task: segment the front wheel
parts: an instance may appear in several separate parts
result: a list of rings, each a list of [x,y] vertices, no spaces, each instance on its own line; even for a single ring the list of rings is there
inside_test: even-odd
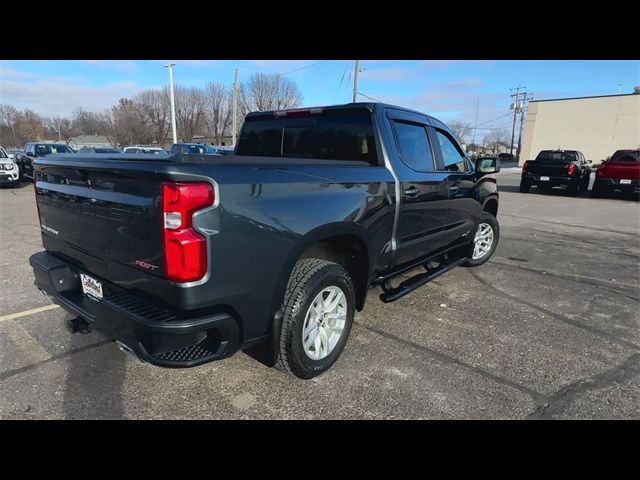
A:
[[[474,238],[471,257],[467,259],[463,266],[473,267],[482,265],[490,259],[497,247],[500,235],[500,228],[496,217],[488,212],[484,212],[478,225]]]
[[[304,379],[312,378],[328,370],[339,357],[347,341],[353,321],[355,309],[355,291],[353,283],[347,271],[339,264],[321,259],[308,258],[300,260],[296,263],[289,279],[282,307],[283,316],[276,362],[275,367]]]

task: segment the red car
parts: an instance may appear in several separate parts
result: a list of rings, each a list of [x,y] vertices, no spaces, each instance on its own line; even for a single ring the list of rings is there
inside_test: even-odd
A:
[[[600,196],[618,190],[628,194],[636,193],[640,193],[640,149],[635,150],[619,150],[614,153],[611,158],[603,162],[596,172],[596,175],[592,190],[592,196]]]

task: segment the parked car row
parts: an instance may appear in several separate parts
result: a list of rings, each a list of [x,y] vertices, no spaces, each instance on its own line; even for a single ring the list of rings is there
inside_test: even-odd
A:
[[[538,190],[546,193],[557,187],[562,188],[570,195],[574,196],[581,192],[588,192],[593,161],[585,159],[583,152],[575,150],[542,150],[534,160],[528,160],[523,164],[520,186],[520,193],[528,193],[533,185]],[[640,150],[619,150],[595,170],[595,180],[591,194],[595,197],[616,191],[631,194],[640,192]]]
[[[82,148],[77,152],[65,143],[47,142],[30,142],[25,145],[24,150],[13,149],[6,151],[3,148],[0,167],[0,183],[18,183],[22,180],[33,181],[33,159],[54,154],[75,154],[79,152],[86,154],[118,155],[123,154],[146,154],[164,156],[173,154],[222,155],[234,154],[233,147],[211,145],[195,143],[179,143],[172,145],[169,151],[157,146],[135,145],[126,146],[121,149],[114,147],[108,147]]]

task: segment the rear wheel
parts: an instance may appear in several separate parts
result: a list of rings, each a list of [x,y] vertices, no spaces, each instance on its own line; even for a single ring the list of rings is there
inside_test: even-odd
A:
[[[500,230],[499,224],[495,216],[488,212],[484,212],[478,225],[474,238],[471,257],[467,259],[463,266],[473,267],[482,265],[490,259],[498,245]]]
[[[572,196],[576,196],[580,188],[580,183],[578,182],[572,182],[567,186],[566,191],[568,195]]]
[[[308,258],[299,260],[292,271],[287,287],[282,308],[284,313],[275,367],[304,379],[312,378],[328,370],[340,355],[347,341],[353,321],[355,309],[355,290],[348,272],[339,264],[319,259]]]
[[[520,193],[529,193],[531,186],[531,182],[525,180],[521,180],[519,189]]]
[[[591,192],[591,196],[594,198],[598,198],[604,196],[605,192],[605,189],[603,185],[600,181],[596,179],[594,182]]]
[[[589,184],[589,176],[585,176],[580,183],[579,190],[579,192],[585,192],[585,194],[588,190]]]

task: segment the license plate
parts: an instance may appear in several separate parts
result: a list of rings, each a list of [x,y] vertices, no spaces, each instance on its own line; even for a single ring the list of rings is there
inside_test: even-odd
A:
[[[82,289],[83,293],[89,296],[97,299],[101,299],[103,297],[102,284],[98,281],[91,277],[86,274],[80,273]]]
[[[548,181],[551,179],[547,176],[541,176],[540,179],[542,181]]]
[[[620,182],[620,184],[631,184],[631,180],[629,179],[621,179]]]

